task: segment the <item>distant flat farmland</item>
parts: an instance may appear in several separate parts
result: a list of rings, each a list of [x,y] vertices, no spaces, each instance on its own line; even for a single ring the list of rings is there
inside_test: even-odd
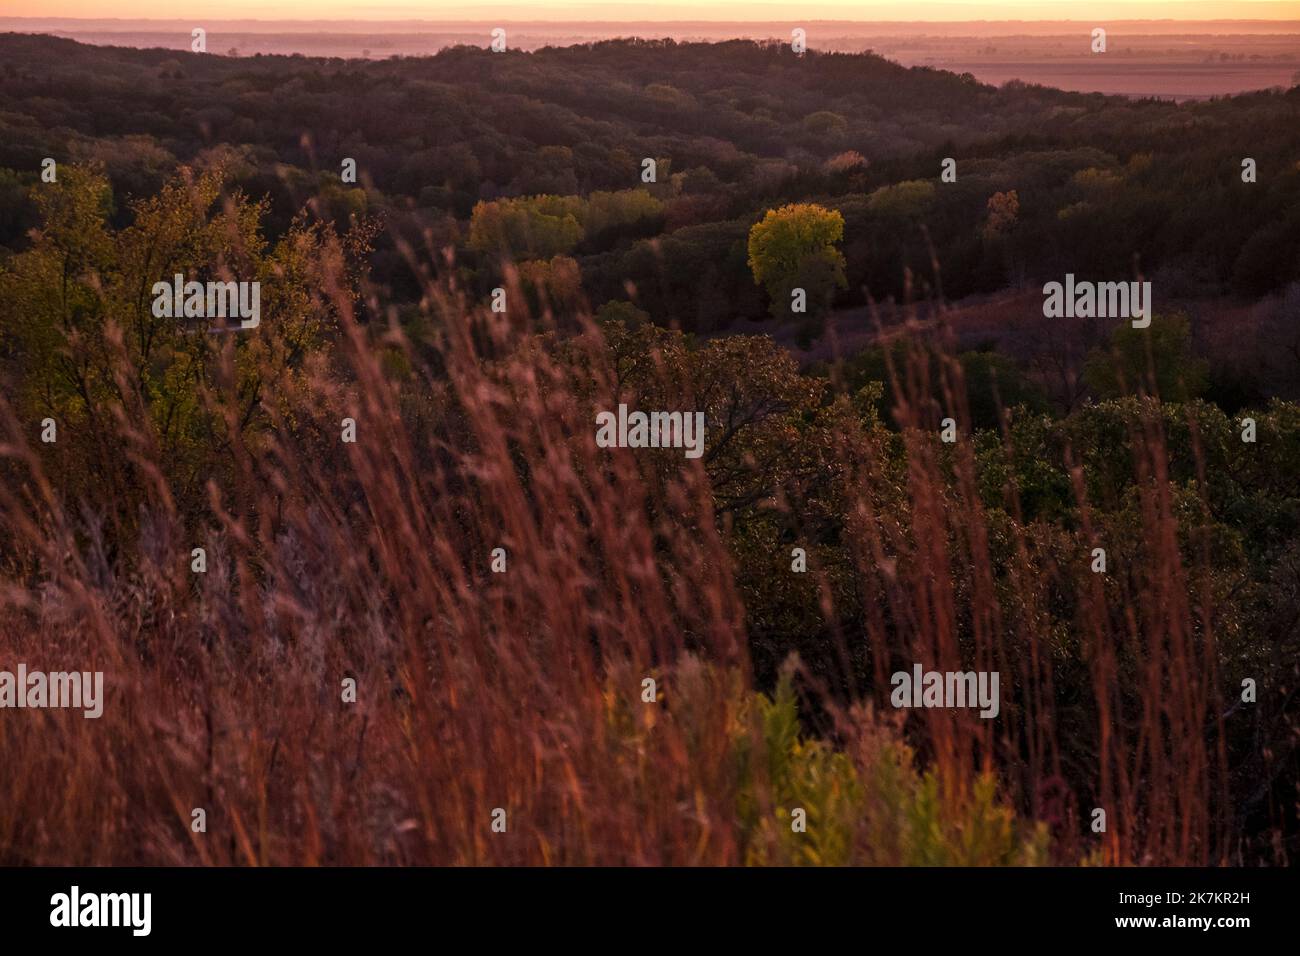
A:
[[[981,81],[998,85],[1014,79],[1074,92],[1092,92],[1140,97],[1156,97],[1181,101],[1236,94],[1275,87],[1291,87],[1296,68],[1265,64],[1180,64],[1158,59],[1140,59],[1117,65],[1097,65],[1080,63],[974,62],[954,62],[940,67],[957,72],[970,72]]]
[[[1197,99],[1295,85],[1300,67],[1300,35],[1235,35],[1129,36],[1109,34],[1106,54],[1091,54],[1086,30],[1075,35],[1050,37],[921,38],[875,42],[873,50],[906,65],[931,66],[960,73],[969,72],[981,81],[997,85],[1016,80],[1072,91],[1168,98],[1178,100]]]

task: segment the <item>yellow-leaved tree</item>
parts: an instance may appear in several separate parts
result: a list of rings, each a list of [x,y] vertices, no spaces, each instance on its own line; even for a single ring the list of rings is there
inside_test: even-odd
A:
[[[846,288],[845,260],[836,245],[843,240],[844,220],[840,212],[810,203],[796,203],[768,211],[763,219],[752,227],[748,239],[748,262],[756,283],[765,287],[771,299],[770,310],[775,318],[794,318],[798,323],[798,342],[806,347],[820,332],[836,290]]]

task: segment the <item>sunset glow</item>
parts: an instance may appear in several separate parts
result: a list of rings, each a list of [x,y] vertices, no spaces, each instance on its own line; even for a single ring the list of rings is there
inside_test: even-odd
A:
[[[393,0],[363,5],[351,0],[188,0],[178,3],[167,0],[66,0],[36,9],[21,0],[1,0],[0,15],[15,17],[128,18],[172,19],[177,17],[252,18],[263,20],[422,20],[446,22],[491,17],[556,21],[769,20],[900,20],[904,21],[1162,19],[1290,19],[1300,17],[1300,3],[1271,0],[1138,0],[1134,2],[1083,2],[1079,0],[1001,0],[994,2],[952,0],[864,3],[824,0],[799,4],[745,0],[715,0],[706,4],[677,0],[612,0],[608,2],[464,0],[455,4],[432,4],[410,0]]]

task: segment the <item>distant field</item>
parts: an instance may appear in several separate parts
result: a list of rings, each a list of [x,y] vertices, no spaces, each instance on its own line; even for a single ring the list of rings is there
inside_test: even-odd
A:
[[[1053,36],[889,38],[871,45],[876,52],[907,65],[923,65],[972,74],[984,82],[1000,85],[1014,79],[1071,91],[1169,98],[1180,100],[1205,98],[1296,84],[1300,63],[1300,35],[1129,35],[1111,30],[1106,55],[1091,54],[1085,30],[1075,35]]]
[[[957,72],[970,72],[983,82],[999,85],[1009,80],[1016,79],[1070,91],[1167,98],[1180,101],[1243,93],[1277,86],[1290,87],[1295,68],[1268,64],[1186,65],[1145,58],[1114,66],[1108,63],[1101,67],[1075,62],[1054,63],[1015,61],[961,61],[928,64]]]

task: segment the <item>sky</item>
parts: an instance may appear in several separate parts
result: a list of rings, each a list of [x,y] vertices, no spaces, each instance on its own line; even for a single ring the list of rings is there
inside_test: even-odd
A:
[[[1300,0],[1081,0],[884,0],[880,2],[841,0],[629,0],[457,0],[451,3],[431,3],[426,0],[53,0],[37,5],[30,0],[0,0],[0,16],[116,18],[255,18],[267,20],[378,20],[417,19],[443,22],[492,18],[552,21],[703,20],[737,21],[888,20],[918,21],[1015,20],[1078,20],[1085,21],[1149,19],[1300,19]]]

